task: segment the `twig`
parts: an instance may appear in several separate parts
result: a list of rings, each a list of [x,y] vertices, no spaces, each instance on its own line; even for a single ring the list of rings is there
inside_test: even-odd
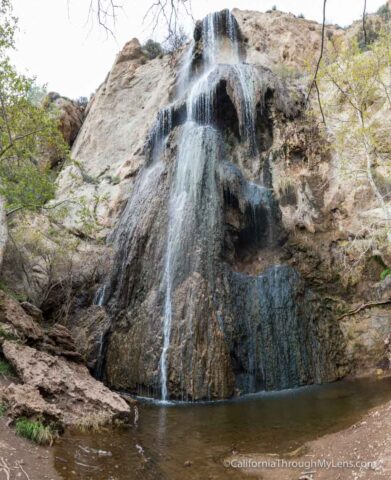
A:
[[[194,22],[194,18],[191,9],[191,0],[155,0],[146,11],[143,18],[143,22],[144,22],[151,17],[152,34],[155,32],[162,17],[167,29],[167,36],[165,40],[166,42],[170,39],[176,37],[180,31],[180,26],[178,21],[180,17],[180,10],[182,7],[184,11]]]
[[[51,210],[56,208],[62,204],[67,203],[75,203],[77,202],[67,199],[64,200],[59,202],[54,205],[46,206],[45,205],[27,204],[20,206],[16,207],[5,214],[8,217],[17,212],[25,208],[33,208],[45,210]]]
[[[365,45],[367,45],[367,38],[366,21],[366,6],[367,2],[368,1],[364,0],[364,6],[362,23],[363,23],[364,41]]]
[[[348,312],[337,318],[337,321],[341,320],[346,317],[349,316],[353,315],[367,308],[370,308],[374,306],[389,304],[391,303],[391,299],[388,300],[373,302],[366,303],[361,305],[355,309]]]
[[[40,128],[24,134],[22,134],[16,137],[12,138],[12,141],[5,147],[0,152],[0,158],[9,150],[14,147],[16,142],[23,139],[41,132],[45,130],[45,128]]]
[[[321,101],[320,91],[319,90],[317,81],[315,79],[315,86],[317,94],[318,102],[323,123],[326,125],[326,122],[324,113]]]
[[[30,477],[29,476],[23,468],[21,464],[18,461],[17,463],[18,467],[19,467],[26,477],[27,480],[30,480]]]
[[[327,0],[324,0],[323,7],[323,16],[322,29],[321,48],[315,72],[314,77],[310,85],[309,91],[307,96],[306,103],[308,103],[312,89],[315,85],[316,84],[317,76],[323,56],[324,48],[325,29],[326,15],[326,6]]]
[[[10,468],[2,456],[0,460],[1,462],[0,471],[4,472],[6,476],[6,480],[10,480]]]

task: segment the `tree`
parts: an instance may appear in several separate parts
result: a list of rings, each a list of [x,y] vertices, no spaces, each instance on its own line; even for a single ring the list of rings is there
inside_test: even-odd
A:
[[[16,21],[12,14],[11,4],[9,0],[0,0],[0,11],[1,15],[0,26],[0,195],[6,200],[7,208],[12,211],[23,208],[34,209],[41,208],[54,194],[54,181],[53,174],[44,161],[45,150],[58,151],[58,155],[65,155],[66,147],[62,139],[54,113],[45,109],[42,104],[36,101],[38,88],[33,80],[17,73],[11,64],[7,54],[14,45],[14,34],[16,26]]]
[[[150,39],[142,46],[143,50],[145,50],[147,54],[149,59],[153,59],[157,57],[163,53],[163,50],[160,43],[155,41],[151,39]]]
[[[364,174],[379,205],[383,210],[386,219],[390,219],[390,209],[380,188],[376,181],[376,167],[388,168],[391,164],[391,126],[387,124],[383,125],[377,119],[375,113],[384,106],[386,101],[390,102],[390,71],[389,67],[391,60],[390,52],[391,36],[389,32],[384,31],[379,34],[378,40],[373,44],[369,46],[367,51],[363,52],[356,40],[338,45],[334,45],[334,52],[327,61],[323,61],[320,67],[318,76],[319,80],[323,80],[324,97],[328,99],[326,107],[327,113],[333,120],[333,132],[335,136],[337,150],[343,151],[347,158],[349,173],[360,175]]]
[[[171,37],[178,38],[181,36],[179,17],[181,12],[192,17],[191,8],[191,0],[151,0],[144,16],[144,20],[150,20],[153,33],[159,25],[164,25],[167,32],[165,42],[169,41]],[[115,21],[124,4],[123,0],[89,0],[88,18],[92,21],[95,19],[99,25],[112,35],[114,35]]]
[[[389,22],[391,18],[391,13],[390,8],[388,3],[386,3],[377,10],[377,15],[379,15],[385,22]]]

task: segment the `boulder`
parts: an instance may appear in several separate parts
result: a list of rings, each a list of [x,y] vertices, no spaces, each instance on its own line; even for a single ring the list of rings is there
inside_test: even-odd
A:
[[[42,323],[43,319],[43,315],[41,309],[29,302],[25,301],[20,303],[21,306],[29,316],[39,323]]]
[[[6,402],[9,406],[9,415],[14,418],[39,416],[45,418],[45,420],[59,421],[61,417],[61,411],[54,405],[46,401],[36,387],[26,384],[16,384],[12,383],[0,392],[2,400]]]
[[[60,324],[56,324],[47,332],[40,348],[50,354],[64,357],[71,360],[78,362],[82,361],[82,356],[77,350],[74,340],[70,331],[64,326]]]
[[[126,401],[117,394],[111,391],[100,382],[94,379],[84,365],[78,364],[12,341],[5,340],[2,347],[4,356],[12,365],[24,385],[13,385],[2,391],[2,396],[11,406],[11,412],[18,416],[20,412],[43,413],[56,417],[66,426],[90,425],[105,423],[109,424],[117,419],[126,421],[130,420],[130,408]]]
[[[85,362],[90,369],[93,370],[97,367],[98,360],[103,344],[104,337],[110,326],[110,320],[105,308],[95,305],[93,305],[79,313],[72,321],[69,327],[75,340],[75,344],[77,349],[81,354]]]
[[[73,144],[82,125],[84,118],[84,108],[79,106],[75,101],[73,101],[54,92],[50,92],[45,100],[47,105],[52,105],[57,109],[59,122],[59,128],[66,143],[70,146]]]
[[[146,60],[147,58],[141,47],[139,40],[137,38],[133,38],[125,44],[123,48],[117,56],[115,64],[123,62],[139,60]]]
[[[40,325],[35,322],[32,317],[29,316],[18,302],[12,298],[8,296],[2,291],[0,291],[0,324],[5,324],[5,329],[21,340],[39,341],[44,339],[44,332]]]

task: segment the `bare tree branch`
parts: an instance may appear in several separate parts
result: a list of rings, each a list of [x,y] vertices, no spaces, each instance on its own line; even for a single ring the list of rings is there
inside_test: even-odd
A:
[[[157,28],[162,22],[167,30],[167,35],[166,40],[176,36],[179,34],[180,27],[179,16],[180,18],[181,8],[185,14],[189,16],[194,20],[191,10],[191,0],[154,0],[153,2],[147,10],[144,16],[143,21],[151,19],[152,32],[155,32]]]
[[[357,308],[346,313],[337,318],[337,321],[341,320],[346,317],[349,316],[356,314],[363,310],[367,308],[371,308],[371,307],[384,305],[389,304],[391,303],[391,300],[383,300],[385,301],[368,302],[370,303],[363,304],[358,307]]]
[[[7,218],[17,212],[26,208],[36,208],[42,210],[51,210],[55,209],[61,205],[65,203],[76,203],[75,201],[68,199],[59,202],[53,205],[48,206],[31,204],[18,206],[11,210],[6,213]]]
[[[32,136],[45,130],[45,128],[41,128],[33,131],[22,134],[13,138],[11,136],[11,143],[10,143],[0,151],[0,160],[6,152],[15,146],[16,142],[26,138]]]
[[[323,5],[323,19],[322,23],[321,44],[321,48],[320,53],[316,67],[313,79],[310,85],[309,91],[307,95],[306,103],[308,103],[312,90],[315,86],[316,90],[317,88],[319,106],[322,115],[323,123],[325,123],[325,118],[323,113],[323,109],[321,104],[319,91],[317,85],[317,77],[321,62],[323,57],[325,38],[325,34],[326,12],[326,6],[327,0],[324,0]]]
[[[116,21],[119,12],[123,7],[123,0],[118,0],[118,4],[115,0],[90,0],[89,3],[87,18],[87,22],[92,24],[96,21],[100,27],[102,27],[107,33],[114,37],[115,37],[114,32]],[[68,18],[70,15],[70,0],[67,0],[68,14]]]
[[[367,45],[367,38],[366,21],[366,12],[367,0],[364,0],[364,6],[362,22],[363,23],[364,41],[365,45]]]

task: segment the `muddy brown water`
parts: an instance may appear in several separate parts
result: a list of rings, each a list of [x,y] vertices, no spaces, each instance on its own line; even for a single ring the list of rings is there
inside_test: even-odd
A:
[[[270,393],[262,393],[232,401],[198,404],[182,404],[164,405],[145,403],[140,405],[140,419],[137,427],[109,430],[102,433],[68,433],[54,449],[55,466],[62,479],[105,480],[127,480],[240,479],[245,477],[239,471],[225,470],[222,460],[234,450],[240,453],[281,453],[294,450],[307,441],[346,428],[358,420],[367,411],[391,398],[391,378],[381,379],[347,381]]]

